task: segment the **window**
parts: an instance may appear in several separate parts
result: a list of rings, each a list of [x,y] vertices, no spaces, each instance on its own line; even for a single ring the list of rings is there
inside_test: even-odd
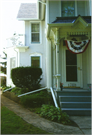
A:
[[[16,66],[16,58],[14,57],[12,58],[10,58],[10,69],[17,67]]]
[[[31,56],[31,66],[34,67],[40,67],[40,56]]]
[[[75,16],[75,1],[62,1],[62,17],[68,17]]]
[[[10,78],[11,76],[11,70],[16,67],[16,59],[17,58],[14,57],[10,58]]]
[[[34,43],[39,43],[40,41],[40,27],[39,23],[32,23],[31,26],[31,42]]]

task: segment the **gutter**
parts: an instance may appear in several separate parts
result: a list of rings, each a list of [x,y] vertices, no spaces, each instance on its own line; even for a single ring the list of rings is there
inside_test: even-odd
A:
[[[38,2],[42,3],[42,4],[46,5],[46,2],[43,2],[38,0]]]

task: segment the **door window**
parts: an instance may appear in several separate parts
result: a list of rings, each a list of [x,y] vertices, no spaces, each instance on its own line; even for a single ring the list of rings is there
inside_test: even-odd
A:
[[[70,50],[66,50],[66,81],[73,82],[77,81],[77,54],[74,54],[69,51]]]

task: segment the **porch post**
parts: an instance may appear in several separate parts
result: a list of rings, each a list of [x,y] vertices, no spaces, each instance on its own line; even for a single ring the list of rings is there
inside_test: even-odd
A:
[[[47,61],[46,59],[47,71],[47,87],[49,90],[52,85],[52,81],[51,68],[51,63],[52,65],[51,60],[51,42],[48,38],[47,43],[46,50],[47,48],[46,52],[48,53],[46,55],[47,59],[46,57]]]
[[[56,28],[56,71],[57,75],[56,73],[57,83],[57,91],[61,90],[60,89],[60,77],[61,75],[59,73],[59,43],[60,45],[59,38],[59,30],[60,29]]]
[[[56,50],[54,42],[53,44],[53,88],[56,88],[56,76],[55,78],[56,72]]]

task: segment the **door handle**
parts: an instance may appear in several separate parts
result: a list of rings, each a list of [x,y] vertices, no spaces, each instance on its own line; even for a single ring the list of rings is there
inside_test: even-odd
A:
[[[78,70],[82,70],[79,66],[78,69]]]

